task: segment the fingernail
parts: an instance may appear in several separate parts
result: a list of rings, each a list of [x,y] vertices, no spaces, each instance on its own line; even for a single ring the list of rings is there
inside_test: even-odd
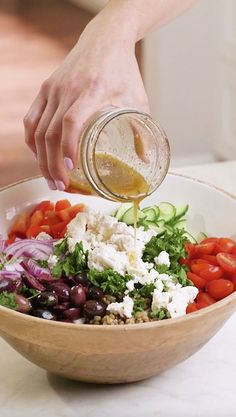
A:
[[[64,191],[65,189],[65,184],[60,180],[55,180],[54,183],[55,181],[56,188],[60,191]]]
[[[64,161],[65,165],[68,170],[70,171],[74,169],[74,165],[72,160],[70,158],[66,157],[65,156]]]
[[[46,179],[46,181],[48,185],[48,187],[52,190],[56,190],[57,188],[57,187],[54,182],[53,180]]]

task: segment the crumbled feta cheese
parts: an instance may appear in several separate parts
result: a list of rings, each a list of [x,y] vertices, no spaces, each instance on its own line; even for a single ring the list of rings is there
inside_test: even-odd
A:
[[[50,235],[45,232],[41,232],[37,235],[36,239],[39,240],[51,240],[52,238]]]
[[[126,295],[123,300],[122,302],[118,303],[119,302],[109,304],[107,307],[107,311],[108,311],[111,313],[118,314],[122,317],[132,318],[132,315],[134,303],[132,298],[127,295]]]
[[[133,279],[131,280],[130,280],[126,283],[126,287],[130,292],[134,290],[134,283],[135,283]]]
[[[55,255],[50,255],[47,261],[48,263],[49,268],[53,268],[57,263],[58,261],[58,257]]]
[[[193,301],[198,293],[198,289],[192,286],[182,287],[177,286],[177,284],[175,289],[167,292],[162,292],[158,289],[155,289],[153,293],[153,299],[151,307],[152,311],[160,308],[166,308],[170,314],[172,318],[181,316],[186,314],[187,305]]]
[[[158,265],[165,265],[169,268],[170,267],[170,263],[169,254],[165,251],[161,251],[158,256],[154,258],[154,260],[157,266]]]

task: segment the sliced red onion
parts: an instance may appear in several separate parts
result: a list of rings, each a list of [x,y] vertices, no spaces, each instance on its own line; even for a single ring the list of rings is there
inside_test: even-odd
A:
[[[5,240],[1,238],[1,235],[0,238],[0,253],[1,255],[4,251],[6,246],[6,244]]]
[[[43,275],[50,275],[50,271],[48,268],[44,268],[38,265],[38,263],[32,259],[28,259],[27,262],[24,262],[24,266],[26,266],[28,270],[29,273],[37,277],[38,278]]]
[[[44,291],[45,289],[45,288],[35,277],[31,275],[27,272],[26,271],[22,277],[25,284],[31,288],[33,288],[39,291]]]
[[[31,257],[37,259],[43,260],[48,259],[49,255],[53,253],[53,244],[54,240],[53,239],[49,241],[50,240],[44,241],[45,240],[27,239],[23,239],[19,241],[17,241],[7,247],[5,252],[7,256],[12,255],[16,259],[23,256],[26,257]]]
[[[21,273],[17,271],[9,271],[2,269],[4,270],[0,270],[0,277],[4,276],[6,278],[17,278],[21,276]]]

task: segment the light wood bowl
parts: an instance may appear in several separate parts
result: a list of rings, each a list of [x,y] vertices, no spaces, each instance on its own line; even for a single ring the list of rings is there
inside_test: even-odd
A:
[[[0,334],[11,346],[26,358],[37,365],[53,373],[77,380],[100,383],[123,383],[141,380],[160,373],[184,360],[200,349],[203,345],[215,335],[236,308],[236,293],[233,294],[209,307],[183,317],[164,321],[130,325],[104,326],[50,322],[0,307]],[[236,229],[236,202],[233,197],[215,188],[188,178],[169,174],[166,180],[156,193],[143,202],[148,205],[162,201],[170,201],[176,204],[190,203],[190,208],[188,219],[191,231],[207,231],[210,235],[232,236]],[[42,179],[35,179],[6,188],[0,192],[0,230],[6,232],[13,217],[19,210],[43,199],[49,198],[55,201],[60,198],[66,198],[64,193],[54,193],[48,190]],[[84,197],[72,195],[70,198],[72,202],[82,201],[94,208],[108,212],[114,209],[115,203],[107,202],[94,197]]]

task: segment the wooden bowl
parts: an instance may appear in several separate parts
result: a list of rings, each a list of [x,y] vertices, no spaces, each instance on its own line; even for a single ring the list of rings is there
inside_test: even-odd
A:
[[[236,292],[226,298],[204,309],[180,318],[141,324],[110,326],[101,326],[53,322],[22,314],[0,306],[0,334],[12,347],[30,361],[51,372],[76,380],[100,383],[123,383],[141,380],[160,373],[184,360],[200,349],[221,327],[234,311],[236,306]],[[190,207],[188,218],[189,230],[193,232],[206,231],[211,235],[226,236],[232,236],[236,230],[236,200],[228,194],[201,182],[177,175],[169,174],[157,192],[145,200],[143,205],[148,205],[162,201],[169,201],[175,204],[183,204],[188,203]],[[43,179],[39,178],[17,184],[4,189],[0,193],[0,231],[5,234],[14,215],[19,211],[43,199],[50,199],[55,201],[61,198],[69,197],[72,202],[85,202],[92,207],[107,212],[111,212],[117,204],[94,197],[85,197],[49,191]]]

